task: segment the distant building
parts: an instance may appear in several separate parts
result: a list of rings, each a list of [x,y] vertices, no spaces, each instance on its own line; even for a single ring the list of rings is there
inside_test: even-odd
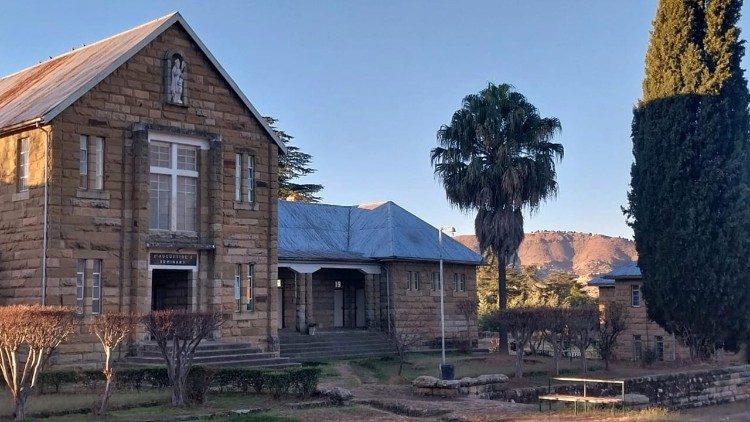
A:
[[[438,230],[392,202],[346,206],[280,201],[279,206],[279,307],[279,328],[304,332],[311,322],[324,330],[348,328],[387,330],[390,324],[401,330],[411,330],[427,343],[440,337],[440,309],[439,260],[444,259],[444,289],[446,340],[461,339],[469,330],[476,339],[476,316],[465,317],[460,308],[462,303],[476,298],[476,268],[481,262],[481,256],[447,235],[443,235],[443,249],[439,247]]]
[[[616,268],[607,274],[594,278],[589,282],[589,286],[599,287],[599,303],[601,308],[605,308],[609,303],[616,302],[621,303],[626,309],[628,313],[628,322],[627,329],[620,335],[615,353],[617,359],[638,361],[642,360],[645,350],[650,349],[656,353],[657,360],[670,361],[685,359],[689,358],[689,350],[657,324],[647,317],[646,304],[642,296],[642,277],[639,267],[634,262]]]

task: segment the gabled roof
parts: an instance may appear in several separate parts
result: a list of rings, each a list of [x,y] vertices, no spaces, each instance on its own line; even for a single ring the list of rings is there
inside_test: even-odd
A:
[[[279,258],[290,260],[330,260],[334,261],[351,260],[415,260],[436,261],[440,259],[440,250],[438,244],[438,230],[394,203],[390,202],[352,206],[343,206],[283,201],[279,201],[278,219],[279,223]],[[446,262],[463,263],[478,265],[482,260],[481,256],[445,234],[443,238],[443,257]]]
[[[640,279],[642,276],[640,269],[636,262],[632,262],[617,267],[608,273],[602,276],[603,278],[612,280],[623,279]]]
[[[284,145],[275,133],[179,13],[175,12],[126,31],[49,59],[15,73],[0,78],[0,133],[38,123],[43,124],[49,122],[142,49],[171,26],[177,23],[184,29],[270,136],[282,151],[287,151]]]

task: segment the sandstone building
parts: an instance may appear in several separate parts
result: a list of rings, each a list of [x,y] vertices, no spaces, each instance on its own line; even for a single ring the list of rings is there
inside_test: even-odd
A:
[[[174,13],[0,78],[0,304],[35,303],[76,307],[83,322],[77,337],[64,346],[59,363],[84,363],[101,359],[97,341],[88,334],[85,325],[92,315],[112,311],[147,313],[152,310],[170,308],[222,311],[226,321],[212,341],[249,343],[263,350],[278,351],[278,329],[306,330],[311,322],[323,328],[388,328],[390,321],[414,320],[412,327],[427,339],[438,336],[435,273],[440,255],[436,230],[392,203],[375,206],[345,207],[278,202],[278,163],[286,147],[178,12]],[[476,329],[475,321],[458,315],[457,300],[475,296],[474,269],[481,258],[449,238],[445,243],[448,333]],[[137,344],[149,341],[142,327],[133,339]],[[279,225],[285,237],[279,240]]]
[[[638,361],[642,360],[646,349],[654,351],[657,360],[668,361],[683,360],[689,358],[689,350],[657,324],[647,317],[646,305],[641,293],[642,283],[641,271],[635,263],[618,267],[605,275],[595,278],[589,282],[590,286],[599,287],[599,303],[601,307],[606,307],[608,303],[617,302],[623,305],[627,311],[627,329],[620,335],[615,353],[617,359]]]

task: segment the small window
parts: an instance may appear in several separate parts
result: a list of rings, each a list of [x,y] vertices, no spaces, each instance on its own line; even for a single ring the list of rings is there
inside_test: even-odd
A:
[[[407,271],[406,274],[406,290],[411,290],[411,289],[412,271]]]
[[[640,361],[642,358],[642,342],[641,335],[633,335],[633,360],[636,361]]]
[[[664,360],[664,341],[663,336],[655,336],[655,350],[657,358],[660,362]]]
[[[439,290],[440,288],[440,277],[438,272],[432,272],[432,290]]]
[[[241,201],[242,197],[242,154],[235,154],[235,177],[234,181],[235,185],[235,201]]]
[[[641,305],[641,296],[640,285],[631,285],[631,306],[634,307],[640,307]]]
[[[18,191],[20,192],[27,191],[29,186],[28,182],[29,174],[29,138],[19,139],[18,146],[17,167],[18,165],[17,173]]]
[[[81,135],[79,141],[79,188],[99,190],[103,189],[103,171],[104,151],[103,138],[85,135]]]
[[[242,268],[241,264],[237,264],[235,269],[234,288],[234,294],[236,302],[236,312],[240,312],[242,308],[241,299],[242,299],[241,290],[241,284]]]
[[[76,311],[78,315],[83,315],[84,311],[84,300],[85,272],[85,268],[86,260],[82,259],[77,259],[76,282]]]
[[[248,278],[246,286],[246,292],[245,296],[246,302],[246,309],[249,311],[254,311],[254,264],[250,263],[252,264],[248,264],[248,271],[247,276]]]
[[[254,156],[248,156],[247,159],[247,201],[251,203],[255,201],[255,176],[254,172],[255,164]]]
[[[460,274],[460,278],[459,289],[461,291],[465,291],[466,289],[466,275],[464,274]]]
[[[92,304],[91,302],[92,310],[92,314],[101,314],[101,295],[102,297],[101,287],[102,260],[98,259],[93,260],[92,283]]]
[[[420,290],[420,273],[418,272],[413,272],[411,285],[412,283],[412,290],[416,291]]]

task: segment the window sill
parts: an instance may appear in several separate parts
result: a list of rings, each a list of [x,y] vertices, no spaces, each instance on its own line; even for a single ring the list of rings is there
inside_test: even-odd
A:
[[[76,192],[76,197],[82,199],[105,200],[110,200],[110,193],[106,191],[102,190],[89,190],[78,188]]]
[[[234,204],[233,208],[236,210],[258,211],[259,209],[258,203],[253,203],[241,202],[235,201]]]
[[[29,198],[29,192],[27,189],[26,191],[18,192],[13,194],[12,197],[12,201],[15,202],[23,200],[28,200]]]

